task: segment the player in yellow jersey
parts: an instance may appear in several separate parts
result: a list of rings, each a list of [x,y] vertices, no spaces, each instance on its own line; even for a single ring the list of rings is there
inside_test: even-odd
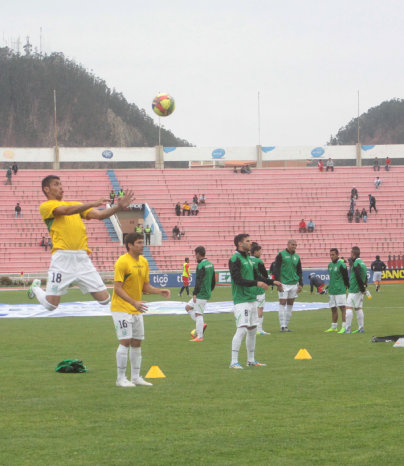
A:
[[[53,246],[51,263],[49,268],[46,292],[40,288],[41,280],[34,280],[28,291],[29,298],[35,298],[48,310],[55,310],[60,302],[60,297],[66,293],[70,285],[75,282],[83,293],[89,293],[101,304],[105,305],[109,303],[110,297],[106,287],[91,261],[89,257],[92,251],[88,248],[86,229],[82,219],[91,219],[102,220],[129,206],[133,198],[133,194],[130,190],[124,197],[119,199],[115,206],[102,210],[96,208],[106,203],[109,199],[100,199],[94,202],[83,203],[63,201],[63,188],[60,178],[54,175],[49,175],[42,180],[42,190],[48,200],[40,205],[40,213],[50,233]]]
[[[140,370],[142,357],[141,352],[141,342],[144,338],[144,332],[143,313],[147,312],[147,305],[142,299],[143,293],[158,294],[170,299],[170,291],[166,289],[160,289],[152,286],[149,281],[149,270],[148,261],[142,256],[144,245],[144,238],[142,233],[129,233],[125,239],[127,253],[119,257],[115,264],[114,287],[111,303],[111,310],[117,336],[120,343],[116,352],[117,368],[117,378],[116,385],[122,387],[133,387],[137,385],[153,385],[140,377]],[[131,369],[131,380],[126,379],[126,372],[128,357],[128,348],[130,357]]]

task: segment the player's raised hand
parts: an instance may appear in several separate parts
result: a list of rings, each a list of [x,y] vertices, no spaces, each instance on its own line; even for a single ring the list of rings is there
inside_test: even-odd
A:
[[[131,190],[127,191],[125,191],[125,195],[122,197],[118,198],[117,204],[121,210],[127,208],[135,199],[134,192]]]
[[[93,202],[93,207],[98,207],[110,202],[110,199],[108,198],[101,198]]]

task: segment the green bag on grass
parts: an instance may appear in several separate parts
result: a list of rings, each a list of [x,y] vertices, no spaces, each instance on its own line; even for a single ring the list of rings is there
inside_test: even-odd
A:
[[[56,368],[56,372],[65,373],[81,373],[86,372],[88,371],[86,367],[81,360],[75,359],[67,359],[69,360],[64,360],[58,363],[57,367]]]

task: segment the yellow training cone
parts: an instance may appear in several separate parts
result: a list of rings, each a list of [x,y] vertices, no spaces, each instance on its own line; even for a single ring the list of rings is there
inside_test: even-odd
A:
[[[311,355],[309,353],[306,349],[300,349],[294,358],[295,359],[312,359]]]
[[[166,377],[162,371],[158,366],[151,366],[151,367],[145,377],[146,378],[164,378]]]

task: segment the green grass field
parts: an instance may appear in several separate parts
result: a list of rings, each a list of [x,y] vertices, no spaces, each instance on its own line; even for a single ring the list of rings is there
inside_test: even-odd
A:
[[[205,315],[208,326],[204,342],[196,344],[188,341],[193,322],[188,316],[151,316],[145,318],[146,339],[143,345],[142,375],[153,365],[158,365],[166,375],[166,379],[154,379],[154,387],[117,388],[115,354],[117,343],[111,319],[106,317],[7,319],[0,320],[1,362],[0,404],[1,408],[0,465],[173,465],[196,464],[251,465],[402,464],[404,453],[403,371],[404,349],[393,347],[392,343],[371,343],[371,337],[404,333],[402,296],[404,289],[403,285],[385,285],[379,295],[370,287],[374,298],[364,303],[366,334],[347,335],[325,334],[331,320],[330,310],[295,312],[290,323],[291,334],[279,333],[277,312],[265,313],[264,327],[271,335],[257,337],[257,358],[269,366],[235,371],[229,369],[231,342],[235,329],[233,316],[229,314]],[[85,374],[59,374],[55,372],[56,363],[65,358],[82,358],[90,371]],[[1,292],[1,303],[28,303],[24,292]],[[230,300],[230,288],[221,287],[214,292],[216,301]],[[294,360],[300,348],[307,348],[313,360]],[[318,301],[326,298],[310,295],[306,286],[300,301]],[[84,300],[80,292],[71,289],[66,300]],[[239,361],[245,364],[245,347],[243,343]],[[270,292],[267,300],[275,301],[275,292]],[[173,299],[179,299],[175,288]]]

